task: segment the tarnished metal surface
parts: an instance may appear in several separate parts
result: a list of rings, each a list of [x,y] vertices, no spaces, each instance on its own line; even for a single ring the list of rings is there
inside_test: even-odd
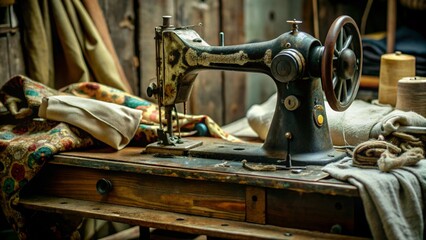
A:
[[[198,54],[198,52],[192,49],[188,49],[185,56],[189,66],[209,66],[212,64],[232,64],[243,65],[249,62],[249,58],[247,54],[242,51],[236,52],[237,53],[223,54],[213,54],[206,52],[201,53],[201,55]]]
[[[323,163],[332,162],[347,155],[345,152],[339,152],[334,150],[330,151],[311,153],[288,155],[287,152],[279,151],[267,151],[259,146],[254,145],[229,143],[225,144],[221,143],[222,144],[210,144],[194,148],[188,151],[189,155],[194,157],[207,158],[221,160],[228,160],[241,162],[243,160],[247,160],[248,162],[257,163],[273,164],[281,166],[305,166],[311,162],[311,159],[322,159]],[[315,164],[314,160],[311,164]]]
[[[149,144],[146,148],[144,152],[148,154],[152,154],[155,156],[167,156],[179,155],[182,156],[188,155],[189,150],[202,145],[202,141],[198,141],[186,139],[179,139],[174,143],[170,145],[165,145],[160,142],[157,142]]]
[[[322,84],[327,99],[331,108],[337,111],[343,111],[347,109],[355,98],[358,91],[360,78],[362,71],[362,60],[363,58],[361,36],[355,22],[350,16],[342,16],[335,20],[329,30],[324,45],[325,46],[322,58],[321,72]]]
[[[302,22],[295,20],[288,21],[291,25],[291,30],[269,41],[229,46],[210,46],[193,29],[186,27],[175,27],[165,23],[161,26],[156,28],[157,64],[157,92],[159,106],[165,108],[166,116],[170,116],[174,105],[187,101],[191,92],[192,85],[199,71],[207,69],[228,70],[255,72],[263,73],[271,77],[277,86],[277,101],[275,111],[265,143],[257,149],[246,150],[247,154],[241,152],[247,159],[251,153],[258,162],[270,162],[269,156],[274,156],[274,161],[291,159],[299,165],[323,165],[342,158],[346,154],[341,154],[333,149],[325,111],[321,112],[317,109],[325,109],[323,88],[335,109],[341,110],[350,105],[358,88],[359,81],[348,82],[346,78],[357,80],[362,59],[362,52],[357,44],[360,36],[356,26],[351,18],[344,16],[337,19],[326,40],[327,45],[323,47],[319,41],[310,35],[299,31],[297,24]],[[195,156],[201,157],[205,155],[212,158],[221,157],[220,152],[209,149],[210,156],[194,150]],[[330,69],[336,72],[339,78],[345,78],[336,90],[335,78],[331,76]],[[335,48],[339,52],[338,56],[333,56]],[[338,40],[337,35],[343,29],[341,36]],[[341,41],[345,36],[349,36],[347,40]],[[168,132],[172,134],[171,123]],[[232,158],[234,153],[226,152]]]

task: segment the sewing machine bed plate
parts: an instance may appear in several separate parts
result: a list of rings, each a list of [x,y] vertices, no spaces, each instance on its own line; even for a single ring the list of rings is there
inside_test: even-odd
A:
[[[275,168],[297,166],[316,165],[324,165],[341,159],[347,155],[344,151],[339,151],[335,150],[322,152],[308,153],[293,155],[287,155],[286,152],[276,151],[277,152],[263,150],[261,143],[257,143],[243,142],[245,143],[215,142],[207,141],[203,145],[203,141],[185,138],[181,138],[179,142],[172,145],[164,145],[159,142],[152,143],[147,146],[144,153],[151,154],[155,157],[169,158],[183,156],[188,159],[192,159],[203,158],[209,160],[219,160],[235,162],[245,161],[252,165],[274,165]],[[287,162],[288,158],[291,158],[291,163]]]
[[[215,141],[208,138],[204,138],[203,145],[199,144],[190,144],[194,142],[200,142],[199,139],[194,140],[183,139],[183,146],[173,146],[161,147],[154,143],[141,155],[140,160],[145,164],[151,164],[163,166],[170,166],[188,169],[189,168],[215,172],[217,171],[222,172],[239,174],[241,176],[248,174],[263,177],[290,179],[300,179],[316,181],[324,178],[329,175],[322,171],[320,166],[308,166],[304,171],[278,170],[252,171],[242,168],[243,165],[241,160],[256,160],[260,154],[260,144],[256,143],[226,143],[222,141]],[[193,145],[198,147],[189,149],[185,147],[189,145]],[[258,166],[262,166],[266,164],[249,163]]]
[[[304,173],[296,174],[283,170],[271,172],[257,172],[244,169],[240,162],[228,162],[226,168],[224,162],[212,159],[185,157],[164,158],[142,153],[143,147],[128,147],[120,151],[113,151],[109,149],[93,149],[60,153],[44,167],[37,178],[31,184],[30,190],[21,197],[27,206],[31,205],[31,197],[41,195],[50,199],[63,198],[117,206],[146,209],[233,221],[317,231],[328,233],[333,226],[340,226],[342,234],[360,236],[369,235],[357,189],[353,186],[330,178],[320,170],[321,166],[309,166]],[[96,184],[102,179],[108,179],[112,184],[112,190],[106,194],[100,194],[96,189]],[[202,141],[207,142],[212,139],[207,138]]]

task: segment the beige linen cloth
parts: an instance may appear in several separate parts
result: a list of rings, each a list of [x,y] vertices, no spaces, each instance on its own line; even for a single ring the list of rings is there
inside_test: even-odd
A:
[[[95,138],[103,142],[117,150],[124,148],[131,140],[135,134],[139,126],[143,111],[130,108],[116,104],[97,100],[71,96],[52,96],[43,99],[42,103],[39,109],[39,117],[51,120],[65,122],[80,128],[91,134]]]
[[[322,170],[328,173],[333,177],[340,180],[348,182],[357,187],[364,206],[364,210],[372,235],[373,239],[387,239],[391,240],[410,239],[424,239],[424,213],[426,189],[426,161],[420,161],[415,166],[403,167],[385,173],[377,169],[369,168],[370,169],[354,167],[352,159],[346,158],[338,162],[326,165]]]
[[[351,183],[359,189],[367,220],[374,239],[424,239],[424,212],[426,189],[426,161],[422,161],[424,149],[423,144],[426,138],[425,134],[419,134],[413,135],[400,133],[401,126],[426,127],[426,119],[417,113],[400,111],[386,105],[371,104],[360,100],[355,100],[345,112],[335,112],[326,104],[327,119],[333,144],[339,146],[357,146],[354,150],[354,158],[345,158],[337,162],[326,165],[322,170],[328,173],[334,178]],[[276,94],[263,104],[252,106],[247,113],[247,119],[251,127],[262,139],[266,138],[276,105]],[[410,153],[415,149],[423,152],[416,157],[413,165],[405,161],[400,161],[405,155],[393,156],[387,151],[390,145],[401,152]],[[372,157],[373,161],[368,164],[361,166],[355,157]],[[393,166],[384,172],[380,165],[380,158],[386,163],[388,157]],[[363,151],[356,151],[361,147],[366,147],[365,156],[362,156]],[[377,147],[374,143],[386,143],[385,147]],[[405,137],[409,137],[411,144],[407,144]],[[419,146],[411,143],[419,141]]]
[[[343,146],[349,149],[355,148],[351,153],[354,165],[362,167],[378,167],[382,171],[387,172],[393,169],[403,166],[414,165],[419,161],[425,158],[424,156],[426,141],[426,133],[423,132],[426,127],[426,118],[414,112],[408,112],[394,109],[388,105],[371,104],[360,100],[355,100],[347,110],[342,112],[337,112],[331,109],[326,102],[326,108],[327,120],[333,145],[338,146]],[[247,111],[247,119],[249,124],[261,139],[265,139],[272,119],[276,103],[276,94],[262,104],[253,106]],[[417,128],[414,132],[412,128]]]
[[[393,132],[398,130],[399,126],[407,126],[426,127],[426,118],[414,112],[407,112],[393,109],[390,105],[381,105],[373,104],[360,100],[355,100],[347,110],[342,112],[337,112],[331,109],[326,102],[326,109],[327,119],[333,144],[337,146],[355,146],[372,138],[376,138],[380,135],[387,136]],[[247,119],[250,126],[259,136],[263,140],[266,138],[272,119],[276,103],[276,93],[265,102],[261,104],[252,106],[247,113]]]

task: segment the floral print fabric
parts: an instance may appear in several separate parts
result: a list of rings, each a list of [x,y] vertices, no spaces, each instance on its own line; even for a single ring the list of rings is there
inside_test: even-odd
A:
[[[113,88],[95,82],[76,83],[59,90],[52,89],[23,76],[16,76],[8,81],[0,90],[0,105],[4,105],[0,110],[0,178],[1,188],[0,205],[8,221],[18,233],[21,239],[27,239],[31,234],[26,225],[26,219],[21,212],[16,210],[16,204],[19,199],[20,190],[36,175],[46,162],[53,158],[53,155],[60,152],[97,146],[102,144],[82,130],[65,123],[37,118],[38,109],[44,97],[66,94],[110,102],[141,110],[143,114],[139,128],[132,141],[132,145],[144,146],[157,140],[157,130],[159,126],[159,109],[157,105],[148,101]],[[226,133],[208,116],[200,115],[199,116],[178,114],[180,129],[183,136],[194,134],[194,128],[197,123],[205,123],[211,136],[231,141],[238,141],[238,139]],[[74,233],[64,232],[57,225],[53,229],[58,232],[52,234],[60,238],[69,238]],[[173,128],[177,131],[177,121],[175,120]]]

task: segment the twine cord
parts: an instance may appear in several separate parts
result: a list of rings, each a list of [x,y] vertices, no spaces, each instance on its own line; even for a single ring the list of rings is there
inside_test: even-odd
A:
[[[411,166],[417,164],[418,161],[425,158],[424,147],[424,142],[421,138],[405,133],[395,131],[386,140],[382,135],[377,140],[375,139],[361,143],[354,149],[353,156],[353,165],[360,167],[377,167],[384,172],[389,172],[390,170],[404,166]]]

